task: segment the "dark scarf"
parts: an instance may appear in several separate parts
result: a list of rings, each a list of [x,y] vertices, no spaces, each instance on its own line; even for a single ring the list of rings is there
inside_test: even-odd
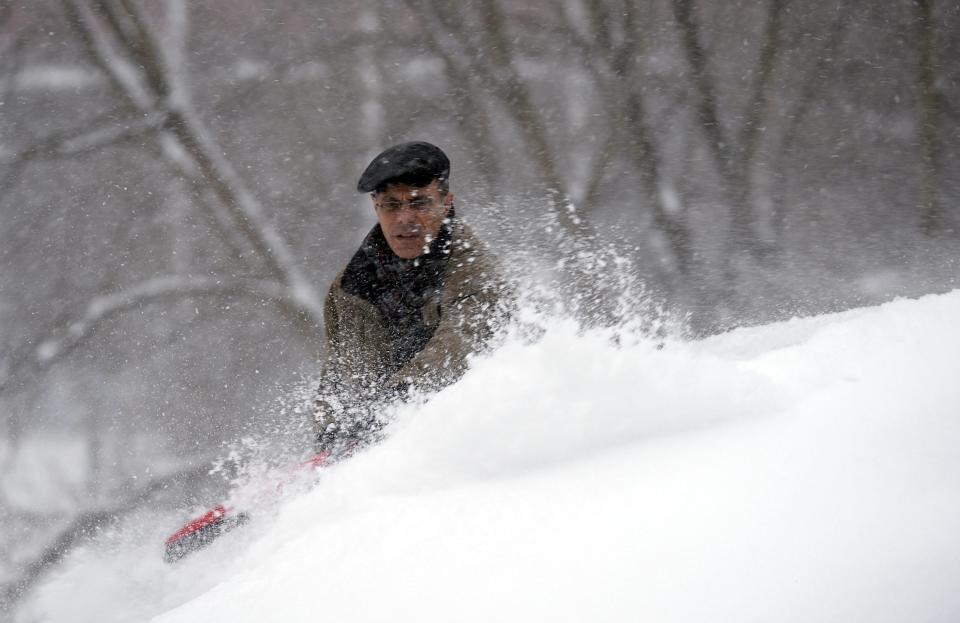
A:
[[[341,282],[344,292],[367,300],[379,310],[390,333],[391,349],[388,358],[391,373],[405,364],[424,347],[432,336],[434,328],[425,325],[423,318],[424,303],[433,296],[438,296],[444,285],[444,275],[450,252],[454,215],[452,207],[449,216],[430,245],[428,252],[415,259],[407,260],[396,256],[389,247],[379,224],[373,228],[347,266]]]

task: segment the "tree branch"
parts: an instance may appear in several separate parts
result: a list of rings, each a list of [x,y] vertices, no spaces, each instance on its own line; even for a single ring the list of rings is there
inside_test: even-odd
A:
[[[787,117],[789,121],[781,139],[777,157],[776,169],[780,172],[775,177],[778,181],[778,189],[774,194],[775,207],[774,212],[774,231],[780,234],[783,230],[785,214],[783,206],[787,176],[785,172],[788,161],[794,153],[794,146],[802,126],[806,119],[811,108],[817,100],[817,87],[822,86],[831,64],[835,62],[839,47],[847,31],[851,9],[849,3],[842,3],[838,7],[836,16],[833,20],[821,47],[814,55],[815,61],[804,77],[799,95],[791,99],[795,106]]]
[[[79,128],[58,132],[38,141],[33,145],[11,156],[1,158],[8,161],[28,160],[46,158],[61,158],[79,155],[118,143],[157,130],[163,126],[166,116],[163,112],[154,112],[148,114],[119,121],[111,121],[93,129]],[[100,116],[100,120],[109,119],[115,116],[116,111]]]
[[[436,40],[437,49],[442,50],[449,62],[460,64],[460,73],[479,83],[481,89],[492,93],[501,100],[512,117],[542,181],[553,193],[553,211],[561,228],[575,239],[584,237],[586,224],[568,209],[569,202],[548,141],[545,127],[527,87],[513,65],[509,51],[511,46],[505,31],[506,22],[499,5],[493,0],[484,0],[479,12],[483,15],[483,49],[478,48],[462,28],[462,22],[454,21],[448,13],[450,7],[444,2],[406,0],[427,22],[426,33],[432,38],[432,32],[449,32],[456,36]],[[477,62],[488,59],[492,62]]]
[[[708,147],[713,155],[722,183],[727,183],[732,177],[731,157],[729,144],[724,133],[719,117],[716,88],[708,70],[706,53],[700,41],[699,28],[694,15],[693,0],[673,0],[672,4],[675,20],[680,30],[682,45],[688,63],[693,73],[695,88],[698,94],[698,119],[707,139]]]
[[[760,52],[758,74],[753,84],[752,95],[747,105],[741,130],[739,143],[744,179],[748,176],[753,157],[756,151],[764,112],[767,105],[767,93],[780,46],[782,22],[781,16],[785,0],[770,0],[764,44]]]
[[[226,281],[210,278],[200,278],[177,276],[164,276],[151,279],[121,291],[92,298],[81,317],[65,322],[48,332],[47,337],[26,340],[20,347],[14,348],[0,369],[4,374],[0,379],[0,393],[9,388],[12,381],[29,370],[34,371],[45,369],[70,352],[93,334],[99,325],[122,312],[165,299],[199,296],[216,296],[231,294],[258,297],[262,299],[283,300],[292,296],[283,285],[273,281],[253,280],[234,280]]]
[[[107,36],[98,29],[88,7],[79,0],[63,0],[68,21],[80,37],[87,54],[105,73],[117,92],[141,112],[152,112],[158,104],[155,92],[151,93],[134,65],[115,52],[114,46]],[[123,42],[123,36],[115,32],[113,38]]]
[[[131,0],[120,0],[137,39],[131,40],[131,34],[123,32],[119,15],[106,22],[115,29],[112,38],[125,46],[120,51],[128,57],[137,60],[143,69],[143,75],[127,75],[135,64],[116,54],[105,36],[94,27],[88,12],[74,0],[64,0],[72,9],[75,24],[89,44],[99,63],[113,77],[113,81],[142,112],[151,113],[158,105],[168,111],[166,128],[195,162],[197,176],[209,186],[234,216],[237,226],[268,265],[276,278],[286,285],[289,296],[281,302],[294,306],[293,315],[300,320],[304,334],[317,330],[322,324],[322,299],[299,267],[287,243],[266,217],[262,206],[230,163],[188,103],[182,78],[174,74],[165,66],[159,42],[138,5]],[[106,10],[116,12],[117,5],[106,1]],[[167,97],[171,93],[180,94],[175,99]],[[164,150],[165,155],[170,156],[170,150]]]
[[[83,315],[63,329],[60,336],[48,338],[38,345],[36,351],[37,360],[44,365],[68,352],[94,331],[99,324],[121,312],[142,306],[169,297],[220,295],[227,293],[253,293],[264,298],[275,299],[284,298],[284,289],[276,283],[267,281],[247,282],[225,282],[216,279],[173,276],[164,276],[150,279],[131,288],[111,294],[96,297],[89,302]]]
[[[73,129],[55,133],[17,153],[3,158],[8,169],[0,180],[0,197],[6,194],[14,185],[29,163],[36,160],[72,157],[128,141],[160,129],[166,117],[163,113],[154,112],[141,117],[128,119],[120,122],[110,121],[92,130],[82,129]],[[100,117],[99,122],[110,118],[117,113],[112,112]]]

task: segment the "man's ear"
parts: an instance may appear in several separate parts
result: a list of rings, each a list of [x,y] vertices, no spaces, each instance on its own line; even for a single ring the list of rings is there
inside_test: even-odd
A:
[[[377,198],[376,193],[370,193],[370,197],[374,211],[375,213],[377,209]]]
[[[448,192],[444,198],[444,204],[446,209],[445,211],[445,215],[449,215],[450,209],[453,205],[454,199],[454,195],[452,192]]]

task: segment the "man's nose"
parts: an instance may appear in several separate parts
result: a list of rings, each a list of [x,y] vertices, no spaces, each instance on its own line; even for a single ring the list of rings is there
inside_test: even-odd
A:
[[[404,203],[397,211],[397,220],[404,223],[415,221],[416,211],[409,203]]]

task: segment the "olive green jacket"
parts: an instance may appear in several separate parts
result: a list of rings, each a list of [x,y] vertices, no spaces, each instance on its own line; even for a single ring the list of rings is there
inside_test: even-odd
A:
[[[326,352],[314,414],[314,431],[319,439],[337,428],[344,429],[346,421],[368,419],[373,406],[396,397],[410,387],[427,393],[437,391],[459,379],[466,369],[468,356],[483,349],[507,315],[508,309],[505,281],[485,248],[465,225],[455,218],[452,225],[449,255],[443,271],[442,289],[427,296],[422,308],[423,323],[432,330],[432,335],[421,350],[398,368],[390,356],[390,329],[384,316],[376,306],[363,298],[344,291],[342,285],[345,269],[334,279],[325,301]]]

